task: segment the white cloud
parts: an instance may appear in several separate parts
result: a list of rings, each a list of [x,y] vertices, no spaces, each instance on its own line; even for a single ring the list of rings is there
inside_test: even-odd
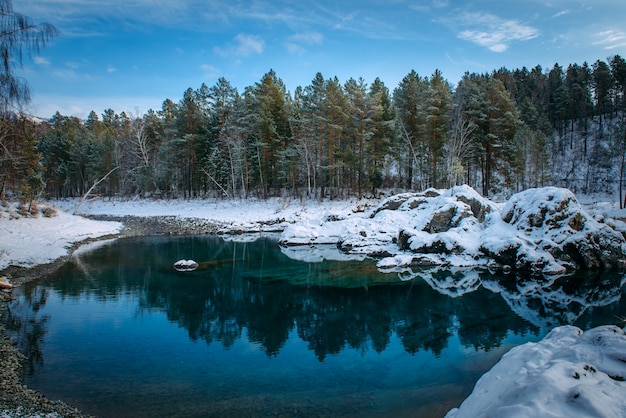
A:
[[[307,52],[305,46],[311,46],[320,45],[323,43],[324,37],[321,33],[317,32],[305,32],[295,34],[289,37],[286,43],[286,47],[289,53],[293,55],[302,55]]]
[[[78,78],[79,77],[77,73],[72,69],[58,69],[54,71],[53,70],[52,75],[55,77],[64,80],[74,80]]]
[[[34,59],[33,60],[36,64],[41,65],[47,66],[50,65],[50,61],[44,57],[36,56],[32,58]]]
[[[600,32],[595,35],[595,40],[592,45],[597,45],[609,50],[626,46],[626,32],[619,29],[610,29],[605,31]]]
[[[117,70],[118,69],[112,66],[109,66],[106,71],[108,72],[106,73],[112,74],[110,73],[115,73]]]
[[[536,28],[522,24],[515,20],[505,20],[491,14],[471,13],[465,13],[457,20],[452,23],[464,29],[459,31],[458,36],[459,38],[476,44],[485,47],[494,52],[502,52],[506,51],[512,42],[529,40],[538,36],[540,32]]]
[[[303,47],[295,43],[291,42],[287,42],[286,45],[287,50],[290,54],[295,55],[302,55],[306,53],[306,49]]]
[[[212,48],[215,54],[225,57],[229,56],[244,57],[254,54],[259,54],[263,53],[265,45],[264,41],[260,37],[252,35],[247,35],[242,33],[235,36],[235,44],[229,44],[226,48],[216,47]]]
[[[261,54],[264,49],[264,41],[260,38],[256,36],[242,34],[238,34],[235,39],[238,43],[238,46],[236,48],[236,55],[241,56],[247,56],[253,54]]]
[[[208,79],[213,79],[218,77],[221,73],[221,71],[216,67],[212,65],[208,64],[204,64],[200,65],[201,72],[203,72],[203,76]]]
[[[63,115],[71,115],[85,119],[92,110],[100,114],[106,109],[110,108],[115,110],[118,114],[123,111],[129,114],[139,114],[145,112],[149,109],[160,109],[163,102],[163,98],[158,96],[153,97],[149,96],[117,96],[95,97],[83,97],[68,95],[57,95],[35,94],[34,101],[29,107],[29,112],[34,115],[48,120],[57,110]]]
[[[289,38],[294,42],[303,44],[314,45],[321,45],[324,39],[324,36],[318,32],[307,32],[305,33],[299,33],[292,36]]]

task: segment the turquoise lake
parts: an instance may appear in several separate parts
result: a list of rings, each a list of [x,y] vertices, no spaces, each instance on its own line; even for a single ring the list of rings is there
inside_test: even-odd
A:
[[[525,280],[482,273],[476,290],[456,297],[446,295],[419,278],[404,281],[395,273],[380,273],[373,260],[305,262],[287,258],[273,237],[263,237],[251,242],[227,241],[215,236],[188,237],[148,237],[120,239],[73,258],[52,275],[14,290],[15,300],[3,319],[8,331],[27,358],[25,384],[51,398],[63,400],[90,414],[102,417],[252,417],[256,416],[303,417],[441,417],[468,396],[477,380],[513,346],[541,339],[553,326],[569,323],[585,328],[617,322],[626,317],[624,275],[607,273],[586,274],[557,280],[542,292],[520,295],[519,288],[528,288]],[[199,261],[201,269],[184,273],[175,271],[173,263],[183,258]]]

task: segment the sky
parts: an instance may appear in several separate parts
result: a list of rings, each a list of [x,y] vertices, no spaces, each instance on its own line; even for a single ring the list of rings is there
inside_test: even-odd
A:
[[[178,102],[188,88],[197,89],[204,83],[211,87],[222,76],[242,93],[247,86],[255,85],[269,70],[274,70],[290,92],[310,84],[318,71],[327,79],[336,76],[341,82],[362,77],[368,85],[378,78],[392,91],[411,70],[426,78],[438,70],[454,87],[465,72],[486,73],[504,67],[510,70],[540,65],[546,73],[557,63],[566,69],[569,64],[593,63],[617,55],[626,57],[626,2],[613,0],[473,0],[103,0],[13,0],[13,10],[29,17],[36,23],[49,22],[61,32],[40,53],[26,59],[17,74],[28,82],[32,91],[32,102],[25,112],[46,119],[57,113],[85,118],[93,109],[100,116],[106,108],[138,116],[150,109],[159,110],[165,98]]]

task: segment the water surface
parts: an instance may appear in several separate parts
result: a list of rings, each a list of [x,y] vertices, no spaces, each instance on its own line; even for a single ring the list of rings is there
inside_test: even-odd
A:
[[[514,345],[541,339],[552,326],[571,322],[584,328],[606,323],[618,323],[617,317],[626,317],[623,278],[618,275],[590,275],[554,282],[548,292],[527,292],[520,297],[523,281],[481,274],[473,291],[453,298],[419,278],[402,282],[397,274],[379,273],[373,260],[307,263],[286,257],[271,237],[251,242],[227,242],[216,236],[196,237],[158,237],[123,239],[76,257],[51,276],[18,289],[5,321],[28,359],[25,383],[52,398],[69,402],[89,414],[105,417],[205,416],[442,416],[470,393],[477,379]],[[179,259],[200,260],[202,269],[189,273],[175,272],[172,264]],[[450,279],[444,274],[434,282]]]

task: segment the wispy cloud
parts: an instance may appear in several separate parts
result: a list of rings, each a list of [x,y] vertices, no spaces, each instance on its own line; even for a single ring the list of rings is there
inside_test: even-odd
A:
[[[603,48],[609,50],[618,48],[626,46],[626,33],[620,29],[610,29],[605,31],[600,32],[595,35],[593,45],[601,46]]]
[[[304,33],[299,33],[291,36],[290,39],[292,41],[304,44],[313,45],[319,45],[323,43],[324,37],[321,33],[317,32],[308,32]]]
[[[285,45],[289,53],[295,55],[302,55],[307,52],[307,47],[319,45],[323,44],[324,37],[321,33],[317,32],[306,32],[304,33],[298,33],[291,36],[286,41]]]
[[[159,109],[164,99],[156,94],[154,97],[148,96],[108,96],[95,98],[91,96],[83,97],[75,95],[50,95],[42,94],[37,96],[41,100],[47,104],[43,105],[31,104],[30,108],[30,112],[43,118],[49,118],[58,111],[64,115],[74,115],[85,119],[91,110],[101,113],[106,109],[115,109],[119,114],[123,111],[130,115],[143,113],[149,109]]]
[[[33,58],[33,62],[39,65],[45,66],[49,66],[50,65],[50,61],[46,58],[39,56],[34,56]]]
[[[558,12],[553,15],[553,17],[561,17],[561,16],[569,14],[571,12],[568,10],[564,10],[559,12]]]
[[[468,41],[487,48],[494,52],[503,52],[507,50],[512,42],[525,41],[535,38],[539,35],[539,30],[531,26],[525,25],[515,20],[510,20],[502,19],[494,15],[486,13],[464,13],[457,19],[452,22],[459,29],[457,36],[461,39]]]
[[[212,65],[208,64],[202,64],[199,69],[203,72],[203,76],[208,79],[214,79],[218,77],[221,73],[221,71],[216,67]]]
[[[254,54],[260,54],[264,52],[265,43],[261,38],[257,36],[240,33],[234,39],[235,43],[227,45],[225,48],[219,47],[214,47],[213,49],[214,53],[223,57],[231,56],[240,57],[245,57]]]
[[[109,68],[108,66],[106,70],[107,72],[107,73],[111,74],[117,72],[117,68],[113,67],[114,66],[109,66]]]

